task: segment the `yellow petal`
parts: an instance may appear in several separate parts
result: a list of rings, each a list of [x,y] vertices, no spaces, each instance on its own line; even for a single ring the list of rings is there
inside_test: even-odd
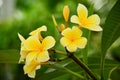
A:
[[[71,21],[72,23],[76,23],[80,25],[82,24],[80,22],[78,16],[74,15],[71,17]]]
[[[41,62],[45,62],[49,60],[50,58],[48,52],[49,51],[44,51],[40,53],[39,53],[37,57],[37,61]]]
[[[73,35],[71,35],[75,37],[78,38],[82,35],[82,32],[78,27],[74,26],[73,25],[72,30]]]
[[[77,12],[80,20],[81,19],[87,18],[88,14],[88,10],[87,9],[84,5],[79,3],[77,8]]]
[[[73,26],[71,30],[71,28],[67,28],[64,30],[63,30],[61,34],[66,38],[70,40],[70,41],[80,38],[81,34],[82,36],[82,32],[78,27],[74,26]]]
[[[69,52],[75,52],[77,50],[77,46],[75,44],[71,44],[66,47]]]
[[[85,48],[85,47],[87,43],[87,39],[83,37],[81,37],[81,38],[74,41],[74,44],[79,48]]]
[[[40,63],[35,60],[32,60],[30,64],[28,65],[25,64],[23,68],[24,69],[24,73],[27,74],[28,74],[29,77],[34,78],[35,78],[35,74],[36,76],[35,72],[38,68],[39,66],[39,70],[41,66],[39,65]]]
[[[67,46],[72,42],[70,40],[64,37],[63,36],[60,40],[61,45],[65,47]]]
[[[63,11],[63,15],[66,22],[68,22],[70,11],[68,6],[64,6]]]
[[[102,28],[98,25],[86,25],[88,26],[84,28],[86,28],[93,31],[102,31]]]
[[[66,37],[69,37],[71,34],[71,28],[65,28],[67,29],[63,30],[61,34]]]
[[[26,63],[27,65],[31,63],[31,61],[35,59],[39,53],[37,52],[30,52],[26,57]]]
[[[40,41],[35,37],[34,36],[30,36],[29,38],[24,41],[24,45],[27,50],[37,50],[41,45]]]
[[[21,41],[21,42],[25,41],[24,37],[20,34],[18,32],[18,36]]]
[[[28,51],[20,51],[21,56],[19,60],[19,63],[24,61],[24,60],[28,54],[30,52]]]
[[[30,31],[30,35],[33,35],[40,34],[41,31],[47,31],[47,27],[45,26],[41,26],[43,27],[38,28],[35,30],[31,32]]]
[[[55,44],[55,40],[52,36],[48,36],[43,39],[42,44],[43,48],[47,50],[48,49],[52,48]]]
[[[88,24],[99,25],[100,23],[100,17],[98,15],[94,14],[94,15],[89,16],[87,20],[87,24],[90,25]]]
[[[37,72],[33,71],[29,73],[28,72],[28,76],[31,78],[35,78],[36,73]]]

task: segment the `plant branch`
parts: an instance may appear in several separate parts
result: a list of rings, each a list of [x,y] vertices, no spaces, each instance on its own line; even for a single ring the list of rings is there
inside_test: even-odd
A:
[[[94,74],[83,62],[76,57],[75,58],[74,54],[67,51],[68,57],[70,58],[78,64],[90,77],[94,80],[98,80],[96,76]]]

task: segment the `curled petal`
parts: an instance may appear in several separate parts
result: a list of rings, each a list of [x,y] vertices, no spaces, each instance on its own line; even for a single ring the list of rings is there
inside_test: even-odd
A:
[[[79,22],[79,17],[75,15],[74,14],[71,18],[71,22],[74,23],[81,25],[80,20]]]
[[[88,10],[87,9],[84,5],[79,3],[77,8],[77,12],[80,20],[81,19],[87,18],[88,14]]]
[[[37,57],[37,61],[41,62],[45,62],[49,60],[50,58],[48,52],[49,51],[44,51],[40,53],[39,53]]]
[[[35,30],[31,32],[30,31],[30,35],[33,35],[31,36],[38,34],[42,31],[47,31],[47,27],[45,26],[41,26],[43,27],[38,28]]]
[[[42,44],[43,48],[47,50],[48,49],[52,48],[55,44],[55,40],[52,36],[48,36],[45,38],[44,39],[42,42]]]

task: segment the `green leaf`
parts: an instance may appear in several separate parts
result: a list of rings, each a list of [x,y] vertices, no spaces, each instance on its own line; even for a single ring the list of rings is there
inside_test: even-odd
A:
[[[0,50],[0,63],[18,63],[18,62],[20,55],[18,50]]]
[[[104,71],[104,59],[107,51],[111,45],[115,42],[118,37],[119,39],[120,34],[119,29],[120,31],[120,0],[118,0],[115,5],[111,10],[108,15],[107,20],[106,18],[105,24],[103,29],[102,40],[102,49],[101,64],[101,80],[104,80],[105,76],[103,75],[105,74]]]
[[[120,35],[120,31],[119,33],[120,29],[120,0],[118,0],[114,7],[113,7],[108,15],[107,19],[106,20],[103,30],[102,39],[102,53],[103,59],[105,57],[106,53],[106,52],[108,49],[113,43]]]

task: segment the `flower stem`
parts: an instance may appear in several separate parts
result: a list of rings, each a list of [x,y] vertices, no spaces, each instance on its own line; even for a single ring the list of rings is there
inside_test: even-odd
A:
[[[68,55],[68,57],[72,59],[74,61],[83,69],[84,69],[85,72],[88,73],[89,76],[94,80],[99,80],[97,78],[91,70],[80,60],[76,57],[75,58],[74,54],[67,51]]]
[[[65,52],[53,49],[49,49],[49,51],[56,53],[62,54],[63,55],[67,55]]]
[[[66,29],[68,26],[68,20],[66,23]]]

